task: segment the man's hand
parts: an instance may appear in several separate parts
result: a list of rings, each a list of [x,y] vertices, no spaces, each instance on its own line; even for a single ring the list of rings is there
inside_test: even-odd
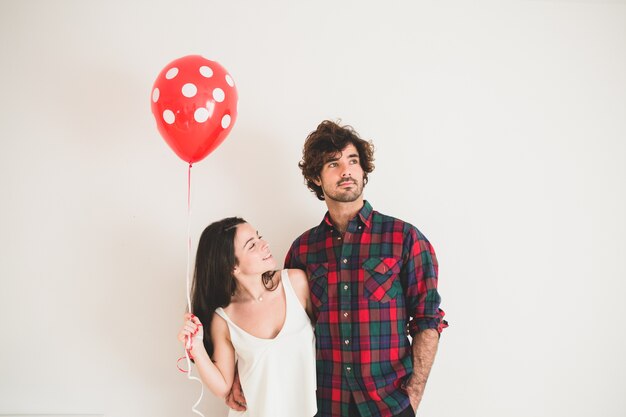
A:
[[[236,369],[235,375],[231,389],[230,393],[225,397],[225,402],[228,407],[234,410],[239,411],[246,411],[246,402],[239,378],[238,372]]]
[[[405,388],[409,397],[412,408],[416,412],[422,399],[427,380],[434,361],[437,350],[439,339],[439,335],[437,331],[433,329],[427,329],[414,335],[412,348],[413,354],[413,373],[410,378],[405,384]]]
[[[410,403],[412,408],[415,413],[418,407],[421,402],[423,395],[425,384],[417,382],[415,378],[411,377],[404,386],[409,397]]]

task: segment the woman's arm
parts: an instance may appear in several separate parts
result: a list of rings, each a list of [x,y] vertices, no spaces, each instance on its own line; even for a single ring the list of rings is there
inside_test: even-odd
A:
[[[230,340],[230,335],[226,322],[215,313],[211,323],[211,327],[210,331],[214,347],[213,360],[209,357],[202,341],[204,336],[203,326],[198,318],[190,314],[185,314],[185,325],[179,334],[179,339],[184,345],[186,342],[186,337],[192,337],[192,345],[190,351],[201,379],[206,387],[215,395],[220,398],[225,398],[229,393],[233,382],[235,367],[235,355],[234,348]]]

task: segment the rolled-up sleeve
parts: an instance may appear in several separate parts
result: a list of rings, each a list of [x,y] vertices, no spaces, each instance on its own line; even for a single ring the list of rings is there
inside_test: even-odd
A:
[[[436,255],[433,247],[423,234],[414,227],[410,227],[404,242],[404,262],[401,279],[405,292],[407,314],[409,318],[408,331],[412,338],[418,332],[428,329],[434,329],[441,333],[449,324],[444,320],[445,312],[440,308],[441,300],[437,287],[438,283],[438,265]]]

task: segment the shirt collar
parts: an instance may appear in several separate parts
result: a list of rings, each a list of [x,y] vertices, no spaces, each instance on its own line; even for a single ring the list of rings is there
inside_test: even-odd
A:
[[[373,208],[366,199],[363,206],[357,214],[354,219],[358,219],[365,227],[369,227],[370,225],[373,212]],[[325,224],[329,227],[334,227],[328,211],[327,211],[321,223],[321,224]]]

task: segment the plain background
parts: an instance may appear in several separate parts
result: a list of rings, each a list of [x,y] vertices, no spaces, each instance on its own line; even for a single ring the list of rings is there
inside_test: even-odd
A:
[[[376,145],[376,168],[364,193],[377,210],[412,222],[434,243],[440,263],[440,289],[451,326],[444,335],[419,416],[548,417],[624,416],[626,412],[624,316],[626,228],[626,6],[624,1],[235,1],[0,1],[0,332],[0,413],[102,414],[108,417],[190,415],[200,387],[175,368],[182,349],[176,339],[185,305],[187,167],[159,137],[150,108],[151,85],[167,62],[189,54],[200,54],[225,66],[236,81],[240,98],[238,119],[227,141],[192,169],[191,233],[194,245],[207,223],[232,214],[246,217],[271,243],[280,260],[295,236],[320,221],[326,209],[305,187],[297,166],[304,138],[323,119],[343,120]],[[226,415],[221,401],[206,395],[201,408],[207,416]]]

